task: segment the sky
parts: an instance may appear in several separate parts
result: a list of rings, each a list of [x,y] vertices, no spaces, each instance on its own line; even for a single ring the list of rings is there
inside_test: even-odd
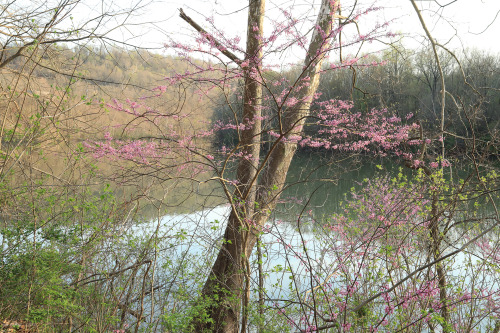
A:
[[[417,1],[426,23],[432,34],[437,41],[448,46],[453,49],[466,48],[475,48],[496,53],[500,52],[500,47],[498,34],[500,33],[500,0],[447,0],[429,1]],[[418,44],[423,40],[417,36],[423,36],[424,32],[413,8],[409,0],[401,0],[397,1],[380,1],[380,3],[391,2],[393,6],[388,6],[386,16],[390,18],[397,18],[393,28],[415,38]]]
[[[179,17],[179,8],[183,8],[186,13],[202,26],[209,28],[210,24],[206,18],[213,18],[214,25],[229,37],[241,36],[240,46],[244,45],[246,33],[247,8],[248,0],[169,0],[145,2],[150,0],[114,0],[114,4],[120,6],[131,6],[140,1],[146,6],[136,13],[133,19],[138,25],[117,31],[114,36],[117,40],[125,38],[132,44],[156,49],[157,52],[170,53],[162,49],[164,44],[170,41],[185,41],[194,35],[193,29]],[[500,53],[500,0],[418,0],[417,3],[429,29],[436,40],[451,49],[475,48],[494,53]],[[425,43],[424,31],[409,0],[340,0],[344,14],[348,13],[355,1],[359,8],[367,8],[372,5],[382,8],[357,22],[361,31],[368,31],[377,23],[389,22],[389,31],[400,34],[396,39],[402,38],[404,46],[415,48]],[[309,29],[313,24],[321,0],[266,0],[266,32],[271,30],[271,20],[283,18],[281,9],[291,9],[292,16],[304,21],[301,29]],[[386,44],[374,42],[363,46],[362,52],[374,52],[388,48]],[[291,60],[302,57],[300,53],[291,50],[281,55],[281,60]],[[354,49],[349,52],[357,53]],[[383,41],[389,42],[390,38]]]

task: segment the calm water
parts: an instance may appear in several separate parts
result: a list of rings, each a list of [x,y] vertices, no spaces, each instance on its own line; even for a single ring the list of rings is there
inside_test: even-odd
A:
[[[325,252],[324,236],[311,231],[314,227],[314,220],[320,222],[340,209],[342,201],[347,199],[352,188],[360,188],[363,179],[386,173],[395,174],[399,172],[399,165],[375,160],[368,163],[359,163],[347,161],[330,165],[317,158],[301,156],[294,159],[287,181],[292,185],[285,190],[281,198],[283,202],[279,205],[266,225],[268,231],[262,236],[264,258],[266,299],[275,301],[290,298],[289,283],[304,296],[304,292],[311,288],[310,269],[324,277],[331,273],[338,258]],[[155,278],[158,284],[164,284],[164,290],[155,303],[156,313],[167,311],[177,291],[186,289],[195,296],[208,273],[220,247],[229,211],[229,207],[216,181],[198,184],[188,183],[166,184],[152,190],[165,200],[165,205],[155,210],[150,207],[146,209],[140,223],[136,223],[117,228],[116,235],[121,235],[118,244],[110,242],[109,246],[123,247],[121,260],[132,263],[144,254],[139,249],[131,248],[131,244],[150,242],[150,247],[146,256],[153,259],[157,268]],[[450,275],[459,277],[461,268],[469,258],[461,253],[450,262],[454,268],[450,270]],[[114,265],[114,257],[103,251],[102,265],[103,270]],[[252,277],[252,298],[256,297],[258,278],[254,263]],[[303,211],[309,211],[301,221],[301,227],[297,227],[297,216]],[[303,248],[304,241],[308,248],[308,262],[304,265]],[[249,261],[256,263],[255,250]],[[411,175],[411,170],[402,168],[405,174]],[[333,287],[342,285],[332,279]],[[384,169],[380,172],[376,165],[380,165]],[[0,245],[4,241],[0,234]],[[32,240],[28,234],[25,240]]]
[[[267,304],[294,296],[290,286],[301,294],[301,298],[305,297],[305,292],[311,288],[310,269],[326,278],[335,268],[335,263],[339,259],[325,251],[325,236],[312,232],[314,220],[319,222],[338,211],[342,202],[348,198],[352,188],[361,188],[361,180],[386,173],[395,174],[399,172],[399,165],[388,163],[340,164],[332,167],[317,160],[305,157],[295,159],[287,181],[294,185],[285,190],[282,196],[284,202],[278,206],[267,224],[268,232],[263,235],[265,282]],[[222,204],[211,208],[203,207],[204,195],[200,195],[195,200],[200,206],[190,204],[194,212],[183,214],[167,214],[147,223],[134,225],[133,233],[143,235],[157,234],[160,239],[181,238],[170,250],[158,255],[159,264],[174,257],[189,262],[192,271],[197,272],[201,283],[207,274],[220,247],[229,211],[229,205]],[[449,278],[460,280],[465,284],[470,283],[469,264],[476,263],[473,246],[472,252],[459,254],[447,261]],[[252,295],[255,300],[258,278],[254,264],[252,276]],[[415,268],[426,264],[426,253],[416,254]],[[301,220],[301,228],[297,226],[297,216],[304,210],[310,211]],[[456,244],[460,244],[460,231],[449,235]],[[341,280],[331,278],[331,288],[342,287]],[[196,294],[199,287],[194,279],[187,284],[192,284],[192,293]],[[307,244],[308,263],[304,262],[303,243]],[[482,278],[481,283],[496,285],[492,280]],[[411,170],[403,169],[403,173],[411,176]],[[250,261],[256,262],[255,250]],[[381,165],[383,170],[379,172],[376,164]],[[449,246],[445,252],[455,249]],[[173,279],[170,274],[166,279]],[[300,182],[306,178],[307,182]],[[212,193],[219,193],[212,189]]]

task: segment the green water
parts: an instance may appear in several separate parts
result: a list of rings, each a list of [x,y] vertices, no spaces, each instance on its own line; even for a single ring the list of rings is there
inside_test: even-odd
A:
[[[351,156],[347,159],[337,155],[328,156],[324,154],[297,154],[294,158],[287,176],[287,181],[280,198],[280,203],[273,213],[272,219],[293,220],[299,215],[312,217],[316,220],[320,220],[340,210],[343,202],[351,197],[351,191],[361,189],[363,180],[386,175],[395,176],[400,173],[404,174],[410,180],[417,176],[417,171],[406,167],[396,160],[388,158],[369,158],[365,156]],[[158,183],[155,179],[151,180],[150,200],[143,200],[143,208],[140,216],[146,221],[165,215],[188,214],[229,203],[219,179],[210,179],[212,175],[206,175],[206,179],[196,180],[177,180]],[[458,177],[465,178],[471,173],[463,168],[453,166],[453,169],[446,169],[446,178],[450,178],[452,173],[454,182],[458,182]],[[234,179],[236,163],[228,165],[223,175],[226,180]],[[228,193],[232,193],[234,189],[228,185]]]
[[[359,157],[344,158],[302,154],[294,157],[287,178],[287,183],[281,195],[280,202],[274,213],[274,218],[280,218],[286,214],[289,218],[291,213],[296,216],[304,210],[312,210],[317,217],[326,216],[339,210],[341,204],[352,189],[359,188],[363,179],[370,178],[387,173],[396,174],[402,166],[388,160],[370,159]],[[145,203],[142,213],[144,220],[153,218],[162,211],[163,215],[182,214],[187,214],[221,205],[227,204],[228,200],[224,193],[222,186],[218,180],[196,181],[187,180],[156,183],[153,178],[151,194],[155,199]],[[235,174],[235,165],[231,165],[223,174],[224,179],[233,179]],[[403,168],[403,173],[411,173],[411,170]],[[229,186],[229,193],[233,192],[233,188]],[[161,206],[162,210],[157,209]]]

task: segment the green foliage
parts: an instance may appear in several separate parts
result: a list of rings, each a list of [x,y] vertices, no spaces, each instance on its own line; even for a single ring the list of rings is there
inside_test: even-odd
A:
[[[0,317],[26,321],[37,326],[41,331],[52,331],[55,326],[69,323],[69,317],[73,323],[85,323],[86,331],[90,332],[96,323],[95,313],[89,310],[89,304],[100,307],[102,311],[112,310],[115,302],[106,295],[105,290],[94,284],[79,285],[78,281],[87,274],[94,274],[97,267],[88,266],[87,261],[95,261],[96,249],[107,240],[102,237],[104,229],[112,223],[110,216],[114,209],[115,199],[108,187],[94,194],[89,188],[82,188],[81,192],[66,188],[44,187],[41,181],[33,191],[22,187],[11,191],[12,197],[5,197],[5,208],[9,202],[15,218],[4,218],[0,227],[0,240],[3,250],[0,254]],[[15,200],[15,205],[11,203],[9,199]]]
[[[79,304],[78,292],[68,284],[65,278],[77,273],[80,266],[69,262],[68,258],[57,251],[45,248],[31,249],[29,243],[24,253],[5,258],[0,274],[0,279],[2,287],[0,291],[1,309],[9,309],[1,315],[5,317],[20,317],[32,323],[45,322],[58,322],[69,316],[77,314],[84,309]],[[25,308],[26,314],[22,317]]]

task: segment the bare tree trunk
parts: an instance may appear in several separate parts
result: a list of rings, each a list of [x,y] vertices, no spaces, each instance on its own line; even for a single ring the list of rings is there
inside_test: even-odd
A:
[[[259,236],[257,243],[258,277],[258,293],[259,297],[258,302],[259,306],[258,311],[260,318],[259,317],[258,333],[263,333],[264,329],[262,319],[263,321],[264,309],[264,276],[262,264],[263,264],[262,249],[261,239]]]
[[[440,248],[442,237],[439,230],[439,218],[440,214],[438,210],[438,195],[434,193],[432,201],[431,221],[429,226],[431,242],[431,249],[434,260],[438,260],[441,257]],[[449,328],[450,318],[449,312],[447,304],[448,300],[446,285],[447,285],[446,274],[443,262],[438,262],[435,267],[438,280],[439,296],[442,308],[441,309],[441,314],[444,320],[442,325],[444,333],[450,332]]]
[[[441,81],[441,113],[440,126],[441,136],[445,137],[444,136],[445,109],[446,93],[446,89],[444,73],[441,64],[440,58],[437,51],[437,44],[427,27],[419,9],[414,0],[410,0],[414,9],[425,32],[431,44],[436,62],[438,68]],[[444,160],[445,154],[445,143],[444,138],[441,143],[441,156]],[[434,107],[434,92],[433,94],[433,109]]]
[[[249,291],[244,289],[244,281],[250,273],[246,264],[249,254],[245,249],[249,232],[248,221],[254,214],[257,174],[260,152],[262,85],[259,79],[261,74],[262,58],[263,25],[265,8],[265,0],[250,0],[248,17],[246,62],[239,63],[245,71],[244,101],[242,122],[246,126],[239,134],[239,147],[244,155],[251,158],[242,157],[238,165],[237,174],[238,185],[234,194],[238,202],[233,202],[233,209],[230,215],[224,236],[224,242],[209,277],[206,282],[202,292],[207,304],[207,318],[200,318],[196,324],[197,331],[208,330],[214,332],[239,332],[241,299],[245,298],[244,305],[248,303]]]
[[[282,110],[280,133],[283,137],[278,139],[266,158],[267,160],[257,194],[257,201],[261,209],[257,214],[256,220],[259,225],[263,224],[271,211],[275,208],[279,195],[284,185],[291,161],[297,148],[297,143],[285,140],[293,135],[301,133],[315,93],[319,83],[321,66],[327,51],[330,47],[333,22],[333,15],[336,9],[329,0],[323,0],[313,36],[304,63],[304,69],[296,84],[297,90],[294,96],[299,102],[288,110]]]
[[[330,46],[334,8],[333,2],[329,0],[322,0],[320,11],[304,64],[304,71],[297,81],[293,96],[299,101],[296,105],[286,110],[280,110],[280,136],[264,159],[262,178],[258,180],[259,172],[258,158],[260,151],[260,122],[256,121],[251,128],[241,133],[240,144],[243,150],[254,155],[252,160],[241,159],[238,169],[237,179],[240,184],[234,196],[241,202],[233,202],[233,207],[224,236],[224,242],[203,290],[203,296],[207,305],[206,317],[197,321],[195,326],[197,332],[239,332],[241,301],[245,294],[244,285],[245,276],[249,274],[245,261],[250,255],[258,239],[259,227],[263,225],[276,205],[285,181],[290,164],[297,147],[296,143],[285,142],[290,135],[301,133],[302,129],[319,82],[321,64]],[[250,68],[260,70],[261,52],[259,41],[252,41],[262,33],[264,9],[264,1],[250,1],[248,28],[247,55]],[[245,102],[244,117],[251,121],[256,115],[260,115],[260,104],[262,93],[260,85],[247,73],[245,88]]]
[[[427,36],[431,44],[433,52],[438,68],[441,81],[441,106],[440,129],[440,133],[443,138],[441,141],[441,157],[444,161],[445,153],[444,126],[445,116],[445,104],[446,90],[444,73],[441,64],[440,58],[437,51],[437,44],[427,27],[419,9],[414,0],[411,0],[412,5]],[[447,291],[446,271],[441,261],[436,264],[436,273],[438,276],[438,285],[440,293],[440,301],[442,306],[441,310],[441,314],[444,320],[442,324],[443,332],[445,333],[450,332],[450,316],[447,304],[448,300]],[[442,237],[439,230],[439,219],[440,213],[438,210],[438,195],[434,193],[432,201],[432,213],[430,226],[431,250],[435,261],[441,257],[440,248]],[[433,106],[434,108],[434,99],[435,91],[433,91]],[[434,84],[434,89],[436,89],[437,84]],[[436,77],[434,77],[434,83],[436,83]]]

